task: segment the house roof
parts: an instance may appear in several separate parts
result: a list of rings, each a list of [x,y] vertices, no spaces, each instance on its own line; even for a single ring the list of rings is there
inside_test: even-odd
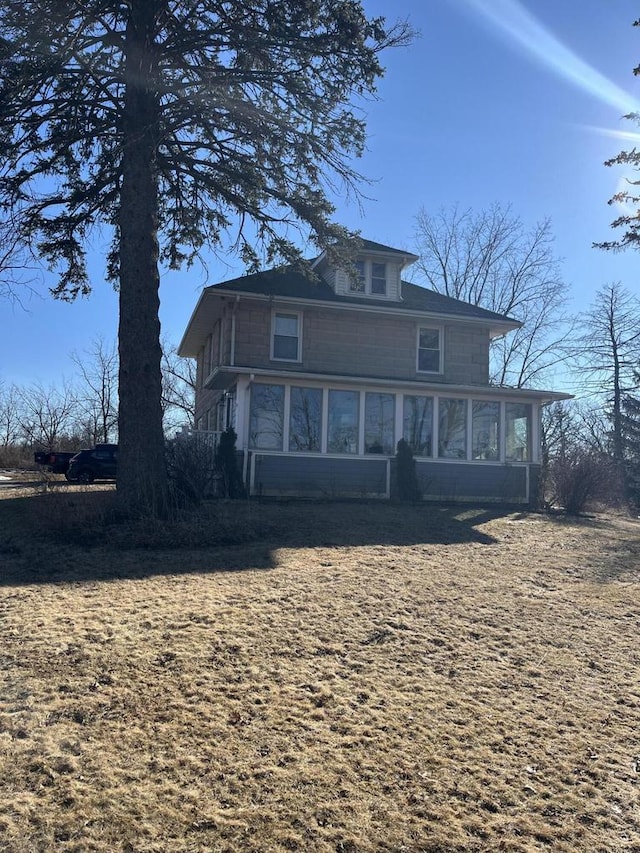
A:
[[[210,292],[227,291],[231,292],[348,304],[364,307],[375,305],[388,309],[394,307],[412,311],[442,314],[451,316],[485,320],[490,323],[503,321],[514,327],[522,325],[517,321],[501,314],[455,299],[418,285],[402,281],[402,300],[399,304],[386,299],[374,299],[353,294],[347,296],[337,295],[327,282],[322,279],[308,275],[303,272],[290,267],[283,268],[256,273],[229,280],[215,285],[208,286],[205,290]]]
[[[180,355],[190,356],[202,345],[199,339],[199,319],[204,320],[201,309],[211,297],[236,296],[246,295],[264,299],[278,298],[295,302],[323,304],[341,308],[360,308],[366,310],[398,314],[432,315],[436,319],[464,320],[476,323],[481,322],[489,326],[492,336],[503,334],[521,326],[520,322],[507,316],[452,298],[415,284],[402,281],[402,300],[374,299],[356,294],[338,295],[325,280],[314,274],[292,266],[286,266],[228,280],[205,288],[196,307],[179,348]],[[386,252],[388,248],[374,242],[373,246],[380,246]]]
[[[361,251],[366,252],[377,252],[399,256],[418,259],[418,256],[406,251],[390,247],[380,243],[365,239],[361,239],[361,245],[362,243]]]

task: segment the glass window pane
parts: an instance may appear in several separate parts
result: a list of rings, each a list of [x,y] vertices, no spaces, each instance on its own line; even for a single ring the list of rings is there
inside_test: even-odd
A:
[[[297,336],[298,332],[298,319],[297,315],[281,314],[277,314],[275,320],[275,331],[277,335]]]
[[[290,420],[289,451],[320,451],[321,445],[322,397],[322,389],[298,387],[292,387],[290,399]]]
[[[365,398],[365,452],[392,455],[394,451],[395,398],[392,394],[372,393],[366,393]]]
[[[278,313],[274,315],[273,334],[273,357],[277,359],[298,360],[299,356],[299,317],[295,314]]]
[[[430,372],[440,372],[440,334],[439,329],[419,328],[418,353],[418,370]]]
[[[273,354],[275,359],[298,360],[298,337],[291,337],[274,335]]]
[[[438,456],[444,458],[453,458],[462,459],[466,458],[466,400],[458,399],[440,398],[439,403],[439,423]]]
[[[330,390],[328,402],[328,452],[335,453],[348,453],[357,454],[358,448],[359,396],[359,392],[351,391]]]
[[[386,264],[382,263],[372,263],[372,269],[371,290],[373,294],[386,294]]]
[[[438,372],[440,361],[439,352],[431,350],[424,350],[420,349],[419,354],[418,369],[421,371]]]
[[[282,450],[283,438],[284,386],[276,385],[252,384],[251,389],[249,439],[250,447],[257,449]]]
[[[350,282],[350,290],[357,292],[365,292],[365,265],[364,261],[356,261],[354,265],[356,270],[357,276],[355,280],[353,278]]]
[[[507,402],[505,416],[506,460],[511,461],[529,461],[531,457],[531,420],[532,412],[530,404],[512,403]]]
[[[419,336],[420,343],[419,344],[421,348],[439,349],[439,331],[436,329],[421,328]]]
[[[403,412],[403,436],[413,451],[414,455],[432,456],[433,410],[433,399],[429,397],[405,395],[404,399]]]
[[[499,456],[499,434],[500,404],[497,402],[473,401],[472,407],[472,458],[479,460],[497,460]]]

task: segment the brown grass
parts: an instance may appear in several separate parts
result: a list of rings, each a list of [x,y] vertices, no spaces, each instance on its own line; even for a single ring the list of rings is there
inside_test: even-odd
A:
[[[208,542],[246,532],[244,544],[172,549],[166,535],[154,550],[152,534],[109,532],[110,547],[52,543],[52,521],[83,512],[105,497],[67,490],[62,495],[12,496],[0,501],[0,782],[0,850],[15,853],[168,853],[317,851],[321,853],[529,851],[640,852],[638,786],[640,771],[639,529],[636,521],[604,516],[576,521],[504,511],[363,504],[209,506],[188,529]]]

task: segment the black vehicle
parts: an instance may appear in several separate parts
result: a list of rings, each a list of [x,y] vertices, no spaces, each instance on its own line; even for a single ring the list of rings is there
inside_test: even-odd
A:
[[[72,458],[65,476],[68,481],[89,484],[97,480],[104,480],[115,479],[117,474],[117,460],[118,446],[114,444],[98,444],[92,449],[82,450]]]
[[[77,453],[77,451],[67,452],[69,451],[43,451],[34,453],[34,461],[38,464],[46,467],[51,473],[58,474],[67,474],[70,461]]]

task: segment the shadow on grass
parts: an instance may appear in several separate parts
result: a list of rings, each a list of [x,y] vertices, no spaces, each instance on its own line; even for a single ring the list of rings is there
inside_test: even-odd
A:
[[[592,553],[587,565],[579,571],[584,579],[603,584],[619,581],[630,583],[640,583],[640,525],[637,519],[623,513],[607,515],[603,514],[597,515],[588,514],[572,515],[560,512],[544,513],[545,520],[556,526],[575,533],[584,530],[601,532],[604,536],[598,545],[597,553]],[[515,521],[529,517],[518,513],[511,516]],[[620,535],[626,527],[630,535]]]
[[[0,584],[67,583],[174,574],[247,570],[267,570],[275,568],[278,548],[310,548],[441,545],[452,546],[468,543],[492,545],[497,541],[479,529],[484,523],[512,512],[509,508],[491,507],[404,505],[376,502],[210,502],[177,523],[150,521],[119,523],[113,520],[113,491],[93,492],[89,490],[70,492],[63,490],[37,495],[6,498],[0,501]]]

